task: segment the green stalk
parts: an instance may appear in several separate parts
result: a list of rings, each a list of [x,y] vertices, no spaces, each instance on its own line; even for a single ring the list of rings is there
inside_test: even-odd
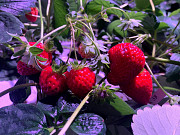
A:
[[[55,29],[43,37],[38,40],[33,46],[35,46],[43,40],[50,36],[54,33],[66,27],[67,27],[67,25],[63,25]]]
[[[166,63],[178,65],[180,66],[180,62],[178,61],[171,60],[162,58],[155,57],[151,57],[149,56],[145,58],[147,59],[146,60],[154,61]]]
[[[155,7],[153,1],[154,0],[149,0],[150,3],[152,8],[153,13],[155,16]]]
[[[91,90],[82,101],[71,116],[62,129],[59,133],[58,135],[64,135],[71,124],[74,120],[77,115],[88,99],[89,99],[90,95],[90,93],[94,90]]]
[[[145,62],[145,64],[148,70],[153,77],[153,78],[155,82],[159,87],[160,89],[161,87],[161,89],[169,98],[169,99],[173,100],[171,96],[169,95],[159,83],[152,72],[148,64]]]
[[[17,85],[8,89],[7,89],[0,93],[0,97],[1,97],[8,93],[17,89],[18,89],[30,86],[36,86],[39,84],[35,83],[29,83],[25,84]]]
[[[40,16],[41,27],[41,31],[40,38],[42,38],[44,34],[44,31],[43,18],[41,4],[41,0],[38,0],[39,4],[39,8]],[[43,40],[41,40],[41,43],[43,43]]]

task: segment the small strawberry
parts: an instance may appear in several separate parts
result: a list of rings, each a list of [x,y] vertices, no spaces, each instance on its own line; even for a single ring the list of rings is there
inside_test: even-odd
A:
[[[35,7],[31,7],[31,12],[25,14],[26,17],[29,21],[34,22],[37,20],[37,17],[31,15],[38,15],[38,9]]]
[[[31,65],[27,65],[27,64],[21,61],[18,61],[17,64],[17,70],[20,75],[30,75],[35,74],[40,72],[41,71],[35,68],[35,67]],[[40,43],[35,47],[43,49],[43,52],[37,55],[38,56],[44,58],[48,59],[46,60],[48,61],[43,61],[43,62],[39,60],[37,63],[39,67],[40,66],[42,69],[46,68],[46,67],[51,65],[52,61],[52,53],[48,52],[45,51],[42,43]],[[29,42],[29,45],[32,46],[37,42]]]
[[[60,73],[53,71],[52,67],[50,66],[49,66],[42,70],[42,71],[39,78],[39,83],[43,93],[45,93],[47,95],[57,95],[67,90],[68,90],[67,81],[67,79],[66,79],[69,73],[67,70],[65,73]]]
[[[94,57],[95,55],[95,51],[93,47],[91,46],[86,46],[82,43],[81,43],[78,48],[78,52],[81,56],[83,58],[89,59]]]
[[[94,86],[96,82],[96,78],[94,72],[92,71],[87,67],[82,67],[84,68],[76,69],[72,69],[69,73],[69,77],[67,79],[67,83],[69,88],[77,97],[81,98],[81,99],[85,97],[87,93],[91,91],[93,86]]]
[[[107,77],[108,82],[114,85],[117,85],[126,84],[130,81],[137,75],[141,72],[145,64],[145,60],[144,53],[136,46],[130,43],[122,43],[114,46],[109,50],[108,55],[109,53],[110,67],[110,71]]]
[[[150,73],[145,69],[135,77],[132,82],[131,82],[127,85],[120,85],[121,90],[128,96],[132,98],[135,101],[140,104],[146,105],[149,101],[149,100],[152,95],[153,88],[152,83],[152,79]]]

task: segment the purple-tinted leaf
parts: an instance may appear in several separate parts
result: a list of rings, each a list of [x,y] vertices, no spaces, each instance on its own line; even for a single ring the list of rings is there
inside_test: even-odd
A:
[[[8,33],[15,34],[20,34],[22,33],[22,29],[24,26],[21,21],[20,21],[14,16],[13,15],[6,12],[0,12],[0,26],[1,30],[0,35],[0,43],[4,43],[10,41],[12,39],[12,35],[11,37]]]
[[[168,105],[163,105],[162,107],[158,105],[156,107],[155,105],[152,109],[148,107],[144,108],[144,110],[138,110],[136,115],[133,116],[133,120],[132,127],[134,135],[179,135],[180,133],[180,125],[179,127],[180,121],[180,106],[178,105],[172,105],[174,106]]]
[[[0,3],[0,10],[10,13],[14,15],[22,15],[26,12],[30,11],[31,10],[30,7],[35,7],[35,4],[36,0],[1,0]]]

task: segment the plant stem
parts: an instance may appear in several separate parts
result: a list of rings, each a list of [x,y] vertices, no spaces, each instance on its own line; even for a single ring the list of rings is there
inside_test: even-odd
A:
[[[48,0],[47,9],[46,9],[47,23],[48,31],[49,33],[50,21],[50,15],[52,4],[52,0]]]
[[[151,57],[149,56],[145,58],[147,59],[146,60],[154,61],[166,63],[178,65],[180,66],[180,62],[178,61],[171,60],[162,58],[155,57]]]
[[[42,38],[44,34],[44,29],[43,20],[42,15],[43,17],[42,13],[41,2],[41,0],[38,0],[39,4],[39,8],[40,16],[41,27],[41,31],[40,38]],[[43,40],[41,40],[41,43],[43,43]]]
[[[152,8],[153,13],[155,16],[155,8],[154,4],[152,0],[149,0],[150,3]]]
[[[26,87],[31,86],[37,86],[39,84],[35,83],[29,83],[25,84],[17,85],[8,89],[3,91],[3,92],[0,93],[0,97],[1,97],[8,93],[17,89]]]
[[[58,135],[64,135],[67,130],[77,115],[88,99],[89,99],[90,95],[90,93],[94,90],[91,90],[82,101],[71,116],[62,129],[59,133]]]
[[[160,89],[161,87],[161,89],[169,98],[169,99],[173,100],[171,97],[164,89],[157,80],[151,70],[148,64],[145,62],[145,64],[148,70],[152,76],[155,82],[159,87]]]
[[[67,27],[67,25],[63,25],[55,29],[40,39],[32,46],[35,46],[43,40],[50,36],[54,33],[66,27]]]

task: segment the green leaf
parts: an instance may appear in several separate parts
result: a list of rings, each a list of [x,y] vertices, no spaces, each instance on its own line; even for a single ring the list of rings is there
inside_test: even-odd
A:
[[[134,111],[129,105],[116,95],[114,93],[112,98],[111,96],[111,100],[110,98],[107,102],[115,109],[122,115],[130,115],[136,113]]]
[[[16,17],[9,13],[5,12],[0,12],[0,22],[1,26],[0,39],[0,43],[4,43],[8,42],[12,40],[12,35],[11,37],[8,33],[14,34],[18,34],[18,35],[22,34],[22,28],[24,28],[24,27],[23,23],[16,18]]]
[[[167,65],[166,70],[166,74],[165,74],[167,78],[165,79],[169,82],[175,81],[180,79],[180,66],[172,64],[167,64],[166,67]],[[180,63],[180,54],[176,53],[173,53],[171,57],[170,56],[170,60],[179,61]]]
[[[36,6],[35,4],[36,0],[1,0],[0,5],[0,10],[3,11],[7,12],[14,15],[23,15],[26,13],[24,12],[29,12],[31,11],[30,7],[34,7]]]
[[[116,20],[114,21],[108,25],[107,30],[110,35],[114,34],[113,33],[121,36],[122,37],[126,37],[127,35],[127,31],[124,31],[120,29],[122,28],[118,27],[121,23],[121,21],[120,20]]]
[[[167,23],[161,22],[160,21],[159,25],[156,30],[158,31],[162,31],[161,30],[169,28],[169,25]]]
[[[54,27],[57,28],[63,25],[67,24],[66,19],[66,17],[68,13],[68,7],[66,1],[67,0],[56,0],[52,1],[54,2]],[[66,31],[61,34],[61,35],[66,37],[68,34],[68,30],[66,30]]]
[[[95,135],[105,135],[106,133],[106,126],[104,122],[104,119],[98,115],[91,113],[83,113],[85,114],[80,114],[74,121],[72,125],[70,127],[76,134],[80,135],[84,134],[82,135],[90,135],[88,134]]]
[[[89,3],[86,8],[87,15],[88,14],[94,15],[96,14],[100,12],[101,12],[102,8],[103,10],[111,7],[115,7],[115,5],[110,3],[109,1],[101,0],[94,0],[90,2]],[[119,17],[123,16],[122,15],[122,11],[121,11],[117,9],[109,9],[105,12],[108,14],[114,14],[118,16]]]
[[[19,35],[15,34],[7,33],[14,38],[16,38],[20,43],[25,44],[26,44]],[[27,42],[26,38],[25,39]]]
[[[29,50],[33,55],[37,55],[43,52],[43,49],[42,49],[35,47],[30,47]]]
[[[69,10],[70,12],[74,11],[78,12],[80,8],[80,0],[67,0],[67,2],[69,6]],[[82,3],[84,7],[86,1],[84,0],[82,0]]]
[[[46,134],[48,135],[50,133],[44,128],[47,128],[46,120],[45,116],[38,108],[33,105],[25,104],[16,104],[18,105],[4,107],[0,109],[0,124],[1,122],[0,134],[5,135],[5,134],[12,135],[18,134],[23,135],[42,134]]]
[[[174,11],[168,16],[171,17],[177,15],[180,13],[180,9],[178,9]]]
[[[36,56],[37,59],[41,61],[47,61],[48,59],[38,56]]]
[[[142,10],[147,8],[151,8],[151,6],[149,0],[135,0],[136,6],[138,9]],[[165,0],[153,0],[154,5],[158,5]]]
[[[25,53],[26,47],[23,47],[25,48],[13,54],[14,58],[15,57],[23,55],[24,51]]]

